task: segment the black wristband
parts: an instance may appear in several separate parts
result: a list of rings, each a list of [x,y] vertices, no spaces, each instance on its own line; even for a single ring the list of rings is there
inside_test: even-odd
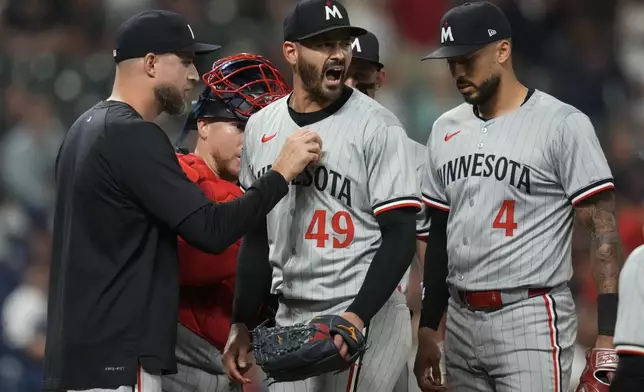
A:
[[[598,328],[598,335],[613,336],[614,334],[617,316],[618,302],[618,294],[614,293],[607,293],[598,295],[597,304]]]

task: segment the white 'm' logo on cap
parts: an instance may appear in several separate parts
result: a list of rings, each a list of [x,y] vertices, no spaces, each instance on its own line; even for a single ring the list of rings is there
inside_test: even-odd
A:
[[[330,17],[342,19],[344,18],[335,4],[333,4],[329,1],[325,6],[326,21],[330,19]]]
[[[448,41],[453,42],[454,40],[452,33],[451,26],[443,26],[441,30],[441,43],[443,43],[446,41]]]
[[[362,52],[360,42],[358,38],[355,38],[355,39],[352,44],[352,50],[355,49],[357,49],[357,52]]]
[[[193,31],[190,25],[188,24],[187,26],[193,39],[195,38]]]

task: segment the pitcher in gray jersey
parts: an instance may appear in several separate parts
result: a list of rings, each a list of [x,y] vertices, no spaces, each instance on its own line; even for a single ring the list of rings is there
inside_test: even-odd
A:
[[[644,245],[637,248],[629,255],[620,274],[619,287],[620,298],[614,340],[619,358],[618,368],[610,390],[612,392],[634,392],[644,390],[644,335],[641,330],[644,323]]]
[[[256,305],[266,289],[280,298],[275,322],[281,327],[303,322],[322,314],[338,314],[365,331],[369,348],[355,367],[339,374],[330,374],[301,381],[271,385],[271,391],[345,391],[350,390],[390,392],[406,364],[411,348],[410,317],[403,294],[396,290],[415,253],[416,214],[421,208],[419,184],[416,179],[414,158],[408,151],[408,137],[397,118],[371,98],[343,85],[351,59],[351,38],[365,34],[364,30],[350,26],[347,11],[338,1],[302,0],[285,20],[283,54],[294,70],[292,94],[268,106],[250,118],[246,127],[239,184],[243,187],[270,168],[271,160],[289,135],[303,127],[313,129],[323,140],[323,158],[291,183],[289,193],[268,215],[266,225],[251,232],[243,241],[239,256],[231,333],[224,354],[224,363],[233,379],[243,380],[244,363],[239,360],[250,349],[244,321],[257,310]],[[346,351],[342,338],[335,336],[335,342],[341,353]]]
[[[599,332],[596,347],[611,350],[616,308],[617,279],[621,262],[621,246],[615,225],[613,179],[589,118],[578,110],[541,91],[527,88],[517,81],[512,68],[510,26],[500,9],[488,2],[475,2],[450,9],[441,20],[441,48],[425,58],[447,58],[451,73],[466,102],[442,115],[434,124],[427,145],[426,172],[421,185],[424,202],[434,210],[428,247],[433,253],[441,249],[448,250],[444,258],[427,257],[425,270],[444,271],[442,276],[425,275],[425,293],[418,354],[415,369],[419,385],[427,390],[434,388],[438,354],[433,335],[447,306],[447,328],[444,346],[447,372],[447,386],[450,391],[566,391],[569,383],[577,325],[573,299],[567,284],[572,275],[571,244],[574,212],[594,238],[595,273],[599,294]],[[432,242],[433,238],[443,238],[443,244]]]

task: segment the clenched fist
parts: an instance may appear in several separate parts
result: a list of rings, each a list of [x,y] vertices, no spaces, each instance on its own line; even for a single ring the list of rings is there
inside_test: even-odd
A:
[[[286,140],[279,155],[272,166],[272,170],[276,171],[282,175],[287,182],[291,182],[298,175],[309,165],[319,162],[322,151],[322,142],[319,136],[316,132],[306,129],[300,129],[289,136]]]

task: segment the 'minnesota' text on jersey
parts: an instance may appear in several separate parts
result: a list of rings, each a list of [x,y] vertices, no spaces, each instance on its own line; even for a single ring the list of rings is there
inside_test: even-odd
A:
[[[596,193],[613,187],[612,175],[589,118],[573,107],[537,89],[522,106],[510,113],[486,121],[476,116],[470,104],[463,104],[444,114],[435,122],[427,146],[426,174],[422,180],[423,201],[431,207],[449,211],[448,232],[449,284],[461,290],[511,289],[525,287],[553,287],[568,281],[572,276],[571,249],[574,205]]]
[[[323,154],[320,163],[309,167],[291,183],[289,194],[275,207],[267,217],[270,262],[273,268],[272,294],[283,294],[286,298],[320,301],[353,299],[361,287],[369,265],[381,242],[380,228],[375,218],[378,214],[394,208],[408,207],[421,208],[420,191],[416,173],[416,161],[409,151],[408,137],[396,117],[375,101],[354,91],[336,112],[305,125],[319,134],[323,142]],[[290,115],[286,96],[253,115],[246,126],[240,176],[241,187],[246,187],[270,168],[290,134],[300,128]]]

